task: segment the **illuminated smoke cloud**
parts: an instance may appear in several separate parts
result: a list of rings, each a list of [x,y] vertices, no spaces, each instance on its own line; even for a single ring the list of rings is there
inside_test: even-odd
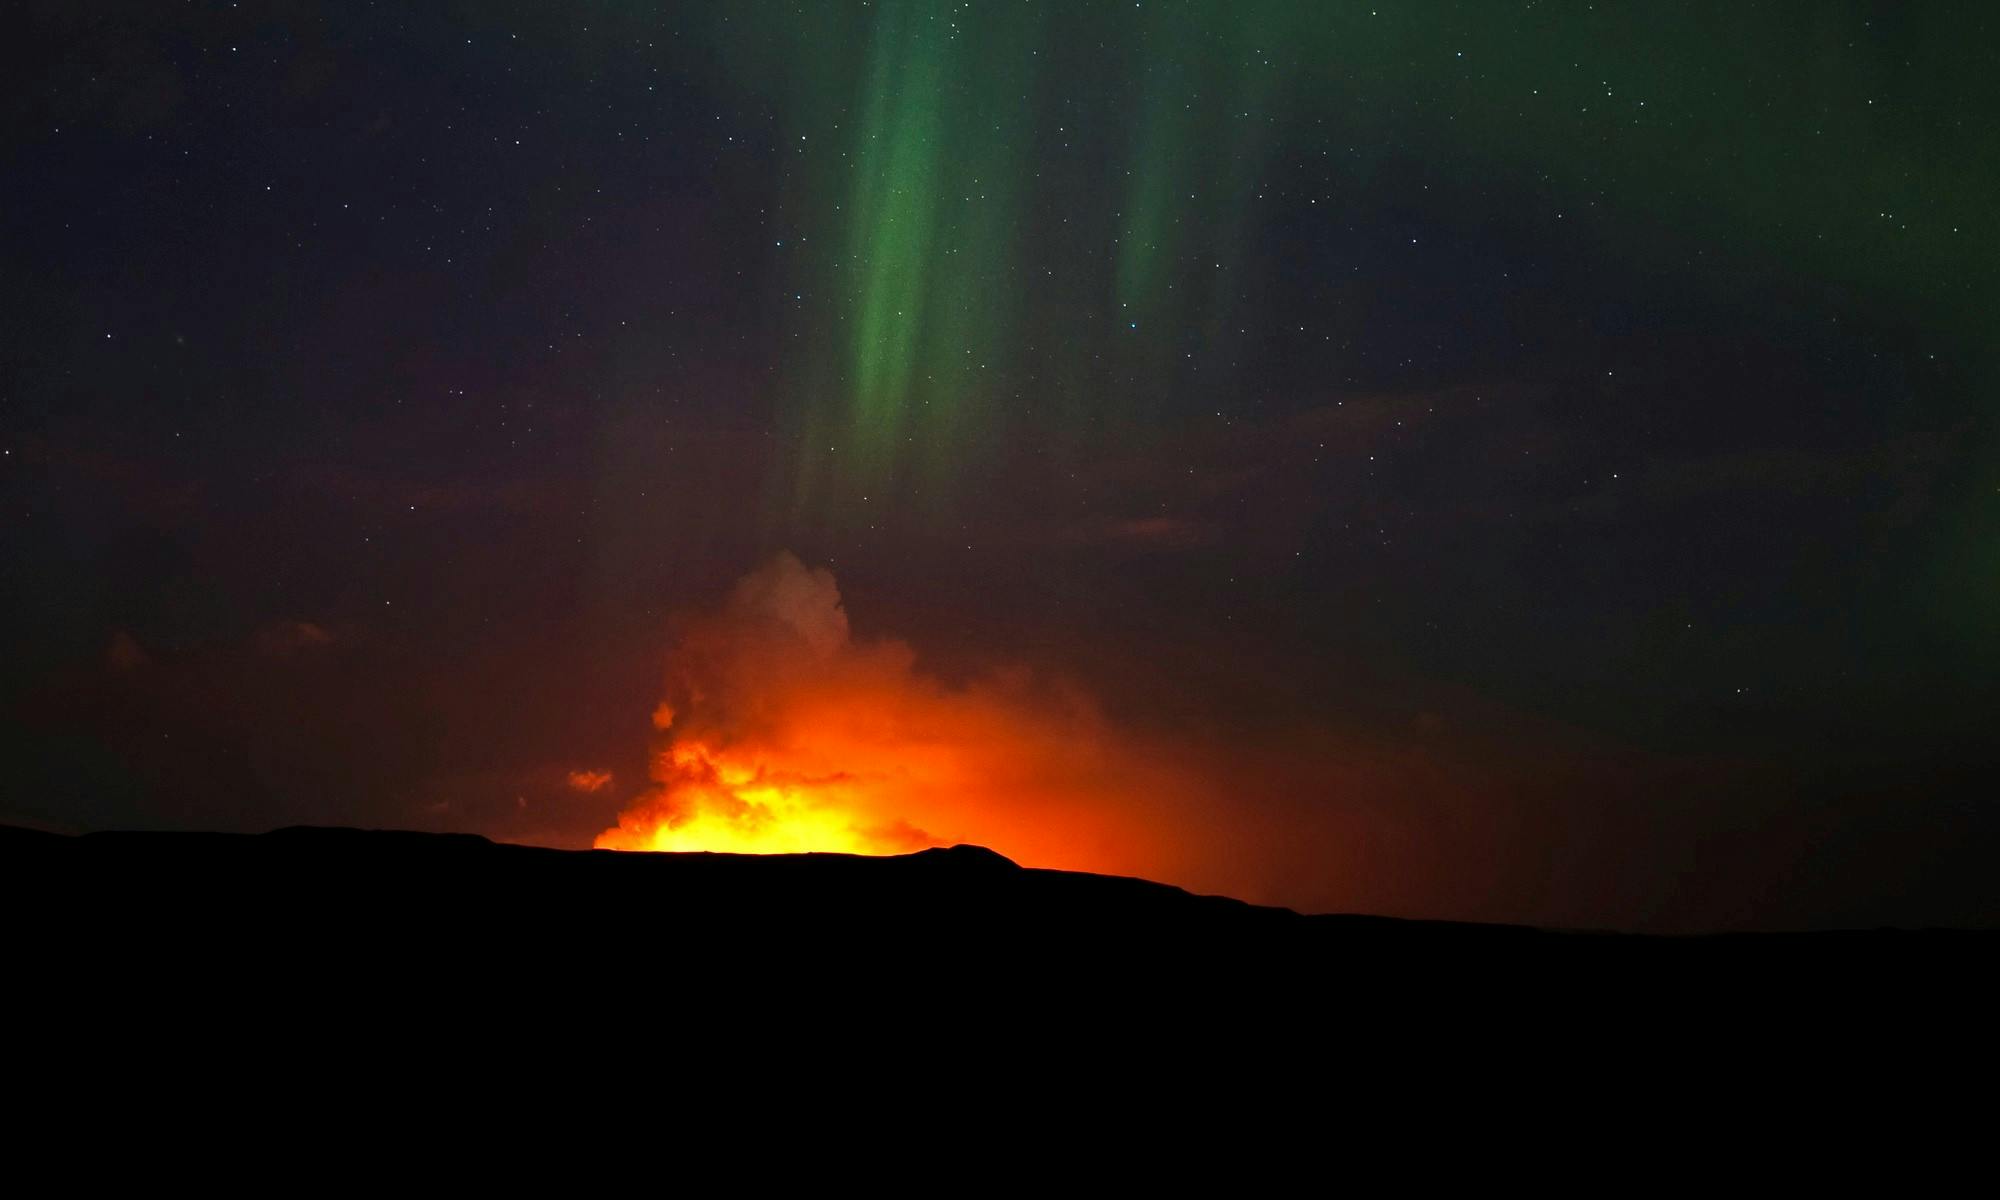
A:
[[[904,852],[929,845],[976,842],[1036,865],[1155,872],[1171,861],[1175,809],[1190,802],[1192,782],[1115,734],[1087,696],[1015,669],[957,688],[924,673],[908,645],[892,639],[855,640],[833,575],[782,553],[738,583],[721,611],[683,621],[669,659],[666,695],[654,719],[662,732],[651,757],[651,785],[596,842],[602,848],[667,850]]]
[[[719,610],[681,620],[669,654],[648,785],[595,841],[598,848],[677,851],[902,853],[933,845],[980,843],[1027,865],[1137,876],[1311,911],[1466,912],[1515,919],[1516,912],[1479,907],[1525,884],[1495,873],[1518,858],[1498,851],[1523,836],[1508,815],[1540,795],[1521,765],[1560,762],[1575,787],[1627,778],[1578,757],[1549,731],[1522,725],[1516,737],[1462,757],[1447,755],[1423,729],[1398,738],[1303,724],[1264,728],[1202,726],[1150,733],[1116,724],[1078,687],[1012,666],[959,686],[930,675],[901,640],[853,637],[834,576],[782,553],[739,582]],[[1599,870],[1585,841],[1568,871]],[[1635,877],[1627,882],[1636,896],[1654,885]]]

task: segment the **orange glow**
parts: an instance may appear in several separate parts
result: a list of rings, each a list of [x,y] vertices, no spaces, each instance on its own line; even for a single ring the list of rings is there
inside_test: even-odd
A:
[[[955,688],[918,671],[912,651],[901,642],[852,640],[832,577],[784,555],[740,583],[722,613],[684,623],[669,663],[667,696],[653,716],[662,736],[650,763],[651,784],[594,843],[604,849],[779,853],[813,851],[889,854],[963,842],[980,843],[1031,865],[1129,873],[1173,871],[1175,837],[1196,790],[1185,776],[1115,736],[1086,697],[1018,672]]]
[[[1016,667],[958,684],[922,670],[912,649],[896,639],[852,637],[833,576],[783,554],[742,580],[719,611],[680,620],[668,657],[664,693],[650,717],[656,736],[644,786],[593,843],[603,850],[904,853],[935,845],[980,844],[1028,866],[1135,876],[1304,910],[1567,921],[1575,915],[1495,903],[1543,884],[1547,861],[1510,852],[1536,833],[1520,821],[1522,811],[1554,812],[1560,797],[1545,790],[1555,762],[1566,789],[1628,792],[1637,773],[1628,758],[1595,758],[1574,732],[1461,698],[1442,718],[1422,714],[1404,730],[1344,731],[1317,724],[1116,724],[1077,686]],[[1500,734],[1447,737],[1451,712]],[[1565,870],[1599,871],[1581,836]],[[1685,786],[1685,776],[1660,776],[1662,807]],[[1634,911],[1647,902],[1643,883],[1631,883]]]
[[[622,816],[620,828],[607,831],[596,841],[599,848],[665,851],[714,851],[744,853],[786,853],[828,851],[867,854],[903,853],[933,844],[931,839],[914,828],[872,820],[864,786],[849,775],[811,776],[769,769],[763,763],[732,759],[697,741],[670,746],[656,760],[654,803]]]
[[[1524,722],[1461,762],[1448,756],[1427,724],[1401,737],[1354,738],[1320,726],[1120,725],[1075,685],[1015,667],[958,684],[921,670],[912,648],[894,639],[853,637],[832,575],[783,554],[741,581],[719,611],[679,621],[667,662],[665,694],[651,716],[656,735],[646,785],[594,841],[600,849],[771,853],[823,851],[886,855],[960,843],[984,845],[1026,866],[1127,875],[1308,910],[1519,919],[1521,913],[1480,907],[1502,888],[1519,805],[1550,758],[1562,756],[1575,778],[1629,781],[1631,771],[1598,772],[1549,729]]]

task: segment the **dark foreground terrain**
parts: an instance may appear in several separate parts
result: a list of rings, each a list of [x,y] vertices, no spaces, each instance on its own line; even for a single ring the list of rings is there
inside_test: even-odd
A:
[[[1721,1131],[1782,1129],[1810,1104],[1873,1114],[1939,1104],[1992,1078],[1992,934],[1905,932],[1656,938],[1290,913],[1129,879],[1027,869],[971,845],[892,858],[564,852],[455,836],[299,828],[263,834],[52,834],[0,827],[1,972],[12,1099],[74,1137],[115,1105],[230,1141],[253,1119],[309,1136],[316,1156],[382,1111],[403,1131],[477,1125],[485,1137],[532,1109],[530,1141],[556,1121],[624,1130],[642,1150],[691,1135],[639,1128],[661,1111],[698,1112],[747,1132],[742,1113],[799,1126],[868,1126],[887,1143],[915,1124],[969,1129],[967,1112],[1001,1110],[1024,1137],[1093,1143],[1138,1131],[1154,1169],[1176,1161],[1154,1121],[1234,1122],[1296,1157],[1318,1155],[1330,1120],[1366,1119],[1401,1132],[1379,1148],[1404,1165],[1441,1103],[1469,1122],[1556,1131],[1556,1118],[1649,1136],[1663,1122],[1697,1122]]]
[[[574,852],[494,843],[476,836],[297,827],[260,835],[118,832],[71,836],[0,826],[0,870],[19,948],[74,953],[107,969],[130,959],[203,959],[223,968],[310,959],[360,970],[392,964],[427,973],[450,961],[477,971],[569,958],[595,972],[678,961],[779,971],[787,964],[844,965],[918,976],[968,968],[998,976],[1056,975],[1081,982],[1180,982],[1188,987],[1319,984],[1389,990],[1416,979],[1494,990],[1504,981],[1466,975],[1502,965],[1518,985],[1560,977],[1622,978],[1656,972],[1777,984],[1824,971],[1945,971],[2000,950],[1997,935],[1943,930],[1655,937],[1344,915],[1304,915],[1135,879],[1026,868],[981,847],[960,846],[895,857]]]
[[[740,1061],[841,1062],[864,1072],[961,1072],[972,1055],[980,1088],[1019,1072],[1083,1071],[1184,1089],[1219,1073],[1267,1097],[1368,1079],[1426,1092],[1440,1073],[1528,1087],[1550,1070],[1598,1073],[1600,1086],[1707,1089],[1747,1071],[1759,1088],[1839,1087],[1989,1070],[1994,934],[1908,931],[1662,938],[1290,913],[1135,880],[1022,868],[987,850],[962,846],[899,857],[668,855],[573,852],[494,844],[478,837],[294,828],[257,836],[110,832],[76,837],[7,828],[0,831],[7,1013],[17,1048],[63,1056],[117,1045],[121,1064],[135,1054],[286,1056],[350,1045],[422,1057],[501,1054],[508,1064]]]

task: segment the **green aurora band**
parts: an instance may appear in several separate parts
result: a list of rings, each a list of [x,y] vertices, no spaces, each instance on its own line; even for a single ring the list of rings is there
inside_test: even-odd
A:
[[[1941,8],[1883,8],[1872,17],[1806,5],[1597,6],[1193,0],[1183,3],[958,3],[912,0],[846,5],[749,1],[725,6],[713,25],[719,79],[782,147],[775,293],[795,315],[774,397],[784,415],[789,463],[774,487],[774,522],[832,528],[879,519],[887,504],[945,527],[981,460],[1023,450],[1058,456],[1186,412],[1237,406],[1232,370],[1257,319],[1271,256],[1248,251],[1299,194],[1286,185],[1315,172],[1336,207],[1385,171],[1413,161],[1505,211],[1560,210],[1605,261],[1725,295],[1809,278],[1820,295],[1902,314],[1982,381],[1993,381],[1985,313],[2000,311],[1996,247],[1986,200],[2000,191],[1992,133],[1963,115],[1989,105],[1996,85],[1982,40],[1954,33],[1962,16]],[[1982,531],[1976,555],[1953,557],[1958,587],[2000,585],[2000,560]],[[1996,479],[1963,481],[1988,496]]]

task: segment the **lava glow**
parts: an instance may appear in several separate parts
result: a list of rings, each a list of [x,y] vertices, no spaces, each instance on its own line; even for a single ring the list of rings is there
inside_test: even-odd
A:
[[[1033,865],[1125,872],[1170,870],[1178,827],[1195,791],[1186,778],[1114,734],[1086,697],[1017,671],[958,687],[919,672],[911,649],[896,640],[853,640],[833,577],[783,555],[741,582],[723,612],[683,623],[669,662],[667,698],[653,719],[661,734],[650,764],[651,784],[594,843],[605,849],[774,853],[817,851],[889,854],[960,842],[976,842]]]
[[[699,741],[671,745],[658,753],[653,772],[660,785],[653,807],[640,809],[636,830],[624,823],[597,839],[599,848],[754,853],[829,851],[868,854],[901,853],[934,844],[923,832],[901,824],[883,825],[871,819],[867,784],[848,773],[809,775],[775,769],[760,761],[734,760]]]
[[[1344,737],[1323,729],[1120,724],[1078,688],[1015,668],[958,684],[920,669],[914,652],[900,640],[852,637],[834,578],[784,553],[740,581],[721,610],[680,621],[669,655],[647,784],[594,841],[603,850],[901,854],[935,845],[982,844],[1026,866],[1140,876],[1197,890],[1316,911],[1472,912],[1496,883],[1497,852],[1520,834],[1495,796],[1533,796],[1532,783],[1518,772],[1525,745],[1553,745],[1530,728],[1467,765],[1445,760],[1429,743]],[[1600,778],[1587,761],[1569,758],[1574,778]]]

